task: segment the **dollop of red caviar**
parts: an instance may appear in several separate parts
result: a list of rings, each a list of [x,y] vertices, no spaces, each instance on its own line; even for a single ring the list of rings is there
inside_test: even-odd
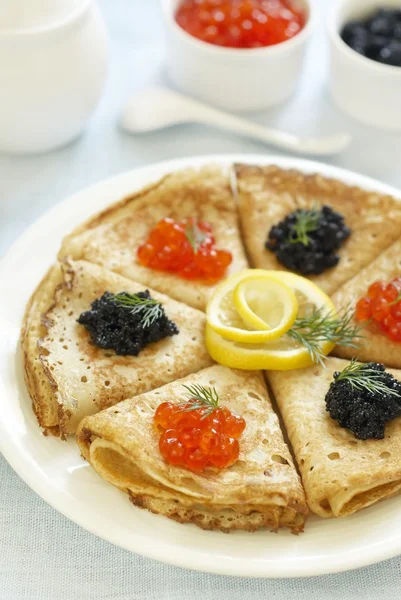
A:
[[[270,46],[283,42],[295,36],[304,27],[306,19],[305,13],[294,6],[292,0],[182,0],[177,10],[175,17],[178,24],[191,35],[203,41],[220,46],[239,48],[254,48]]]
[[[240,449],[238,440],[246,426],[245,420],[241,417],[232,414],[229,409],[223,406],[210,411],[206,408],[191,409],[194,400],[190,400],[185,404],[176,404],[169,402],[165,402],[159,405],[155,412],[154,419],[154,425],[161,434],[159,442],[160,451],[167,463],[185,468],[194,472],[201,472],[207,467],[212,467],[220,469],[226,468],[234,464],[238,458]]]
[[[232,256],[230,252],[216,248],[215,239],[212,234],[212,229],[210,224],[204,221],[197,221],[191,218],[178,221],[168,218],[164,218],[151,231],[146,242],[139,247],[137,253],[138,259],[141,264],[153,269],[175,273],[186,279],[193,280],[200,280],[208,284],[212,284],[224,277],[227,268],[232,261]]]
[[[370,321],[374,329],[378,329],[391,340],[397,342],[401,342],[401,276],[393,279],[388,283],[381,281],[377,281],[370,285],[366,296],[359,299],[357,303],[355,316],[358,321]]]

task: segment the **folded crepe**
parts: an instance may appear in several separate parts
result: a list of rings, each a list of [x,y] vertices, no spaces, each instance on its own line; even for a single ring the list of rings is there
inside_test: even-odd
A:
[[[376,260],[362,270],[336,292],[332,298],[335,305],[338,309],[349,306],[354,309],[358,300],[366,295],[369,286],[377,280],[383,280],[387,282],[396,277],[401,275],[401,240],[399,240],[382,253]],[[334,355],[345,358],[352,358],[355,354],[362,362],[381,362],[388,366],[401,369],[401,344],[391,340],[378,329],[373,330],[366,326],[361,332],[362,337],[359,348],[355,349],[339,345],[333,350]]]
[[[81,313],[89,309],[92,302],[106,291],[136,293],[145,289],[144,285],[124,278],[99,266],[83,261],[57,263],[47,274],[33,295],[27,307],[22,330],[22,345],[27,385],[39,423],[46,431],[63,437],[74,432],[80,420],[86,415],[95,413],[126,398],[149,390],[213,364],[204,345],[205,317],[203,313],[150,289],[152,297],[161,302],[166,314],[178,327],[180,333],[148,345],[136,356],[117,356],[114,351],[101,349],[92,344],[89,332],[76,321]]]
[[[263,526],[275,530],[284,525],[296,533],[302,531],[307,512],[304,493],[289,451],[283,439],[277,416],[272,409],[267,391],[261,374],[233,370],[220,366],[213,366],[196,374],[123,402],[94,416],[86,417],[78,427],[77,439],[82,455],[88,460],[99,475],[128,494],[134,505],[182,522],[191,522],[205,529],[219,529],[223,531],[234,529],[255,530]],[[153,426],[154,411],[160,403],[167,401],[179,403],[188,398],[184,385],[195,384],[216,387],[222,405],[245,418],[246,428],[240,439],[240,455],[238,461],[230,467],[222,470],[207,469],[200,475],[186,469],[167,464],[160,453],[158,443],[160,435]]]
[[[83,259],[100,265],[166,294],[193,307],[204,310],[214,287],[200,282],[184,280],[178,275],[147,268],[139,263],[137,257],[137,247],[146,240],[150,230],[162,219],[168,217],[179,219],[194,217],[200,220],[207,220],[212,226],[217,246],[232,253],[233,259],[227,274],[236,272],[248,267],[241,240],[235,203],[228,175],[219,168],[210,166],[197,170],[189,169],[173,173],[147,188],[134,194],[111,206],[79,227],[64,239],[59,255],[60,259],[68,255],[74,259]]]
[[[325,398],[335,371],[342,371],[350,361],[329,357],[326,362],[326,368],[316,365],[306,369],[287,372],[269,371],[268,377],[279,406],[301,475],[309,507],[313,512],[323,517],[342,517],[353,513],[391,496],[401,493],[401,418],[397,418],[386,425],[385,439],[379,440],[373,439],[359,440],[348,430],[339,426],[326,411]],[[397,379],[401,380],[401,371],[389,370]]]
[[[287,270],[277,259],[274,253],[264,248],[271,227],[281,221],[290,213],[299,208],[309,209],[316,205],[328,205],[343,215],[346,223],[351,228],[351,234],[339,251],[340,260],[337,266],[327,270],[322,274],[309,277],[330,295],[345,282],[350,279],[401,236],[401,202],[393,197],[349,186],[337,180],[329,179],[317,174],[307,175],[295,170],[285,170],[275,166],[262,167],[238,164],[236,168],[240,218],[246,247],[253,266],[258,268]]]

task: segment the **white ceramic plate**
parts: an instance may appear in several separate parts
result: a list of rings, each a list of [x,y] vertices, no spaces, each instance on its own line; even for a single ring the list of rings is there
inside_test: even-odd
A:
[[[359,186],[401,196],[400,192],[361,176],[321,164],[289,158],[245,155],[241,156],[213,156],[174,161],[150,166],[115,177],[85,190],[52,209],[27,230],[11,249],[0,266],[0,449],[10,464],[32,489],[59,511],[86,529],[115,544],[149,557],[187,568],[231,575],[271,577],[309,576],[351,569],[383,560],[401,552],[401,497],[388,500],[351,517],[339,520],[327,520],[311,517],[303,534],[296,537],[284,531],[277,534],[261,531],[252,534],[243,532],[227,534],[203,531],[192,525],[180,525],[161,516],[156,516],[132,506],[125,494],[102,480],[80,457],[74,439],[66,442],[42,435],[32,412],[29,398],[24,382],[18,339],[21,320],[26,302],[45,271],[54,261],[62,236],[83,220],[112,202],[175,169],[210,162],[225,164],[233,162],[274,163],[284,167],[293,167],[308,172],[319,172]]]

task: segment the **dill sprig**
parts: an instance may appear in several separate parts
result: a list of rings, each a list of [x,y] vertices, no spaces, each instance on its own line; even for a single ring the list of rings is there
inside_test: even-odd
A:
[[[320,307],[304,317],[298,317],[286,335],[296,342],[304,346],[308,351],[314,363],[324,365],[325,356],[322,351],[321,344],[325,342],[331,342],[337,344],[341,344],[348,347],[355,348],[359,347],[359,340],[363,337],[360,332],[363,326],[359,324],[355,325],[352,323],[355,312],[349,308],[346,308],[341,315],[336,316],[326,310],[325,307]]]
[[[183,386],[188,392],[189,399],[193,401],[189,407],[182,408],[186,411],[191,411],[206,407],[208,410],[203,414],[202,419],[206,418],[208,416],[218,407],[219,399],[218,393],[214,387],[206,387],[199,384],[187,385],[183,384]],[[181,404],[186,406],[186,402]]]
[[[144,328],[149,327],[162,316],[163,312],[161,303],[151,298],[142,298],[135,294],[121,293],[109,296],[109,301],[114,302],[118,306],[130,309],[130,313],[133,315],[141,314],[141,323]]]
[[[398,296],[392,301],[389,303],[389,306],[392,306],[396,304],[401,301],[401,292],[399,292]]]
[[[343,381],[348,381],[353,388],[359,391],[367,391],[373,394],[380,395],[389,395],[401,397],[398,391],[387,386],[382,380],[383,372],[371,368],[369,364],[357,363],[356,359],[352,359],[349,365],[334,377],[336,382]]]
[[[310,239],[308,234],[313,232],[318,229],[321,216],[321,212],[316,205],[311,209],[299,209],[295,214],[296,220],[295,224],[291,226],[291,231],[289,235],[288,242],[292,244],[299,243],[303,244],[305,246],[309,246]]]
[[[195,253],[197,252],[202,244],[206,239],[206,233],[200,230],[198,223],[196,219],[189,219],[186,225],[185,230],[185,234],[189,242]]]

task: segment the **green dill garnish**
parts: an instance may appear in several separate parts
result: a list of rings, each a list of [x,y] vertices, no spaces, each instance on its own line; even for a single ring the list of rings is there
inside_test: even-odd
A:
[[[398,296],[392,301],[388,304],[388,306],[392,306],[396,304],[401,301],[401,292],[399,292]]]
[[[190,219],[187,223],[185,229],[185,234],[189,242],[195,253],[197,252],[202,244],[206,240],[207,234],[200,229],[198,223],[196,219]]]
[[[311,210],[304,209],[300,209],[294,213],[296,220],[295,224],[291,226],[291,231],[288,240],[290,244],[300,243],[305,246],[309,246],[310,239],[308,234],[313,232],[318,229],[321,216],[321,209],[319,210],[316,204]]]
[[[322,352],[321,345],[324,342],[329,342],[357,349],[359,345],[359,341],[363,336],[359,333],[364,326],[352,324],[355,313],[349,308],[345,309],[341,315],[335,316],[323,306],[318,309],[314,309],[310,314],[303,317],[298,317],[286,335],[296,342],[302,345],[306,348],[314,363],[324,365],[325,356]]]
[[[109,297],[108,300],[114,303],[118,306],[129,309],[132,315],[136,315],[140,314],[141,318],[141,323],[144,328],[149,327],[162,316],[163,312],[161,303],[151,298],[142,298],[135,294],[119,293]]]
[[[219,398],[217,391],[214,387],[206,387],[199,384],[187,385],[183,384],[183,386],[188,392],[189,399],[193,401],[190,406],[182,409],[186,411],[191,411],[206,407],[208,409],[202,416],[203,419],[210,415],[218,406]]]
[[[387,386],[382,379],[383,375],[383,371],[378,371],[372,368],[369,364],[357,363],[356,359],[352,359],[349,365],[334,377],[336,382],[347,380],[353,388],[359,391],[366,391],[376,395],[389,395],[401,397],[398,391]]]

